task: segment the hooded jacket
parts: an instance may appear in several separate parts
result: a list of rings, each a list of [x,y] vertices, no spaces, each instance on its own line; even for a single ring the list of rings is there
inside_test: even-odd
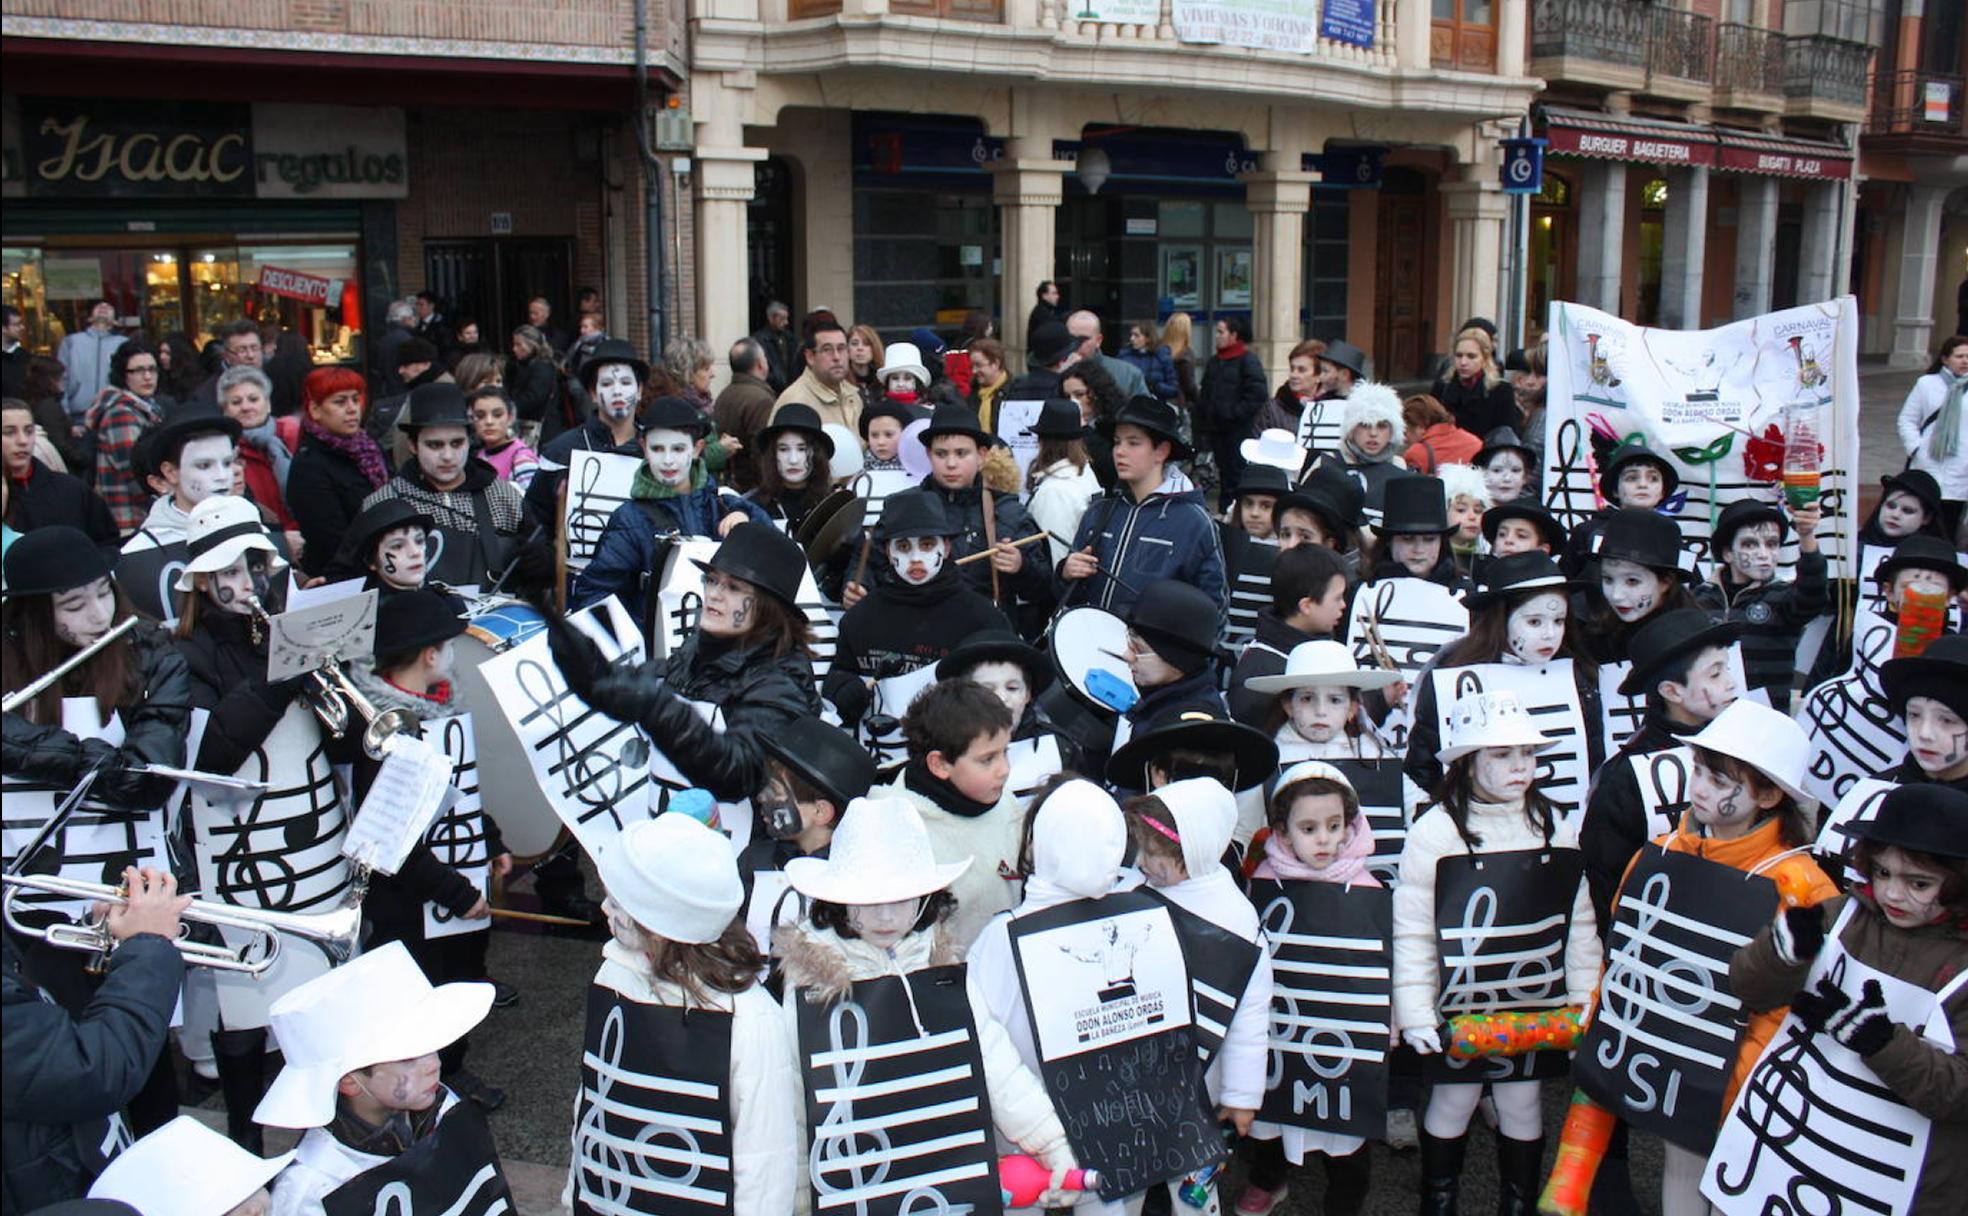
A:
[[[1205,506],[1203,496],[1180,470],[1170,468],[1159,487],[1137,503],[1125,485],[1118,485],[1089,504],[1073,542],[1075,552],[1091,546],[1102,572],[1074,583],[1063,583],[1062,602],[1069,606],[1095,606],[1124,617],[1142,591],[1157,579],[1172,579],[1196,586],[1217,602],[1219,630],[1228,604],[1226,569],[1216,523]]]
[[[575,578],[569,593],[569,611],[577,611],[615,594],[638,622],[645,619],[646,583],[660,580],[663,570],[656,568],[660,537],[673,533],[686,538],[716,538],[719,521],[732,512],[741,512],[752,522],[771,523],[770,518],[755,504],[737,494],[725,491],[702,468],[701,462],[694,467],[693,489],[687,493],[625,502],[613,511],[588,566]]]
[[[144,624],[130,634],[138,671],[139,694],[134,702],[113,707],[126,732],[122,745],[113,747],[102,738],[83,739],[55,724],[33,723],[20,711],[5,712],[0,740],[0,772],[27,780],[69,789],[90,767],[104,766],[90,793],[90,799],[135,812],[156,812],[173,791],[174,781],[131,771],[138,765],[184,767],[192,694],[186,664],[160,629]]]
[[[875,589],[842,616],[835,659],[823,684],[824,697],[836,707],[845,726],[854,727],[865,713],[872,694],[866,681],[902,675],[939,662],[976,632],[1011,628],[1005,617],[987,598],[965,582],[948,562],[927,582],[917,587],[904,581],[883,561],[874,574]]]

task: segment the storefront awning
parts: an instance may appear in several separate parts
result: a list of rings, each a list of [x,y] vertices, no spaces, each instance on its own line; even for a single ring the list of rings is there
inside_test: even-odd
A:
[[[1849,152],[1839,145],[1819,142],[1771,137],[1751,133],[1718,129],[1719,144],[1718,167],[1724,170],[1818,180],[1844,180],[1852,175],[1852,162]]]
[[[1713,166],[1717,158],[1716,134],[1707,126],[1548,107],[1543,111],[1547,126],[1545,134],[1550,141],[1549,155],[1581,157],[1662,165]]]

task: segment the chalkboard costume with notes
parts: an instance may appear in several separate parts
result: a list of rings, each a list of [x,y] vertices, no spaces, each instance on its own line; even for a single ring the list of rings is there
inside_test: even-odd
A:
[[[1677,748],[1687,756],[1685,738],[1699,732],[1705,724],[1690,726],[1668,720],[1664,714],[1650,709],[1642,727],[1597,771],[1578,833],[1578,846],[1584,858],[1586,876],[1602,932],[1608,931],[1612,899],[1635,853],[1648,840],[1668,833],[1679,814],[1675,802],[1686,802],[1685,783],[1680,788],[1680,798],[1662,798],[1676,791],[1656,789],[1653,782],[1643,785],[1642,768],[1635,761]]]
[[[438,1099],[428,1111],[404,1113],[382,1129],[362,1123],[338,1099],[336,1119],[328,1126],[309,1129],[300,1140],[293,1163],[275,1181],[268,1216],[369,1216],[395,1202],[407,1216],[491,1216],[512,1211],[512,1198],[490,1130],[475,1106],[440,1086]],[[386,1190],[400,1197],[394,1200],[385,1197]]]

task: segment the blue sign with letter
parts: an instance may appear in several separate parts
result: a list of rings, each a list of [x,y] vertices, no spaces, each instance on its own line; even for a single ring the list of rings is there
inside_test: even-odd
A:
[[[1330,40],[1370,49],[1374,46],[1375,0],[1323,0],[1319,35]]]
[[[1500,142],[1503,153],[1501,183],[1503,192],[1509,194],[1536,194],[1541,192],[1544,151],[1549,141],[1542,138],[1527,137],[1523,138],[1504,138]]]
[[[1321,153],[1306,153],[1301,156],[1301,166],[1304,171],[1321,173],[1321,186],[1331,188],[1372,189],[1381,187],[1384,175],[1383,160],[1389,149],[1375,146],[1349,146],[1330,149]]]

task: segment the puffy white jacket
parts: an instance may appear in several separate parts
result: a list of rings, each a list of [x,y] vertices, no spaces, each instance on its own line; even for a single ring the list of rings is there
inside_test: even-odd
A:
[[[1957,444],[1957,456],[1945,461],[1934,458],[1929,447],[1933,433],[1933,425],[1922,425],[1943,410],[1949,381],[1943,371],[1922,375],[1915,383],[1900,412],[1897,423],[1901,443],[1911,459],[1911,467],[1931,473],[1938,480],[1944,498],[1961,499],[1968,496],[1968,410],[1963,410],[1959,424],[1962,433]]]
[[[1026,505],[1028,512],[1041,529],[1056,537],[1073,538],[1090,501],[1102,491],[1090,462],[1077,470],[1070,460],[1059,460],[1044,470]],[[1054,567],[1070,554],[1069,546],[1056,538],[1047,541]]]
[[[957,911],[944,928],[960,957],[968,949],[991,917],[1016,905],[1020,888],[1015,873],[1022,833],[1022,808],[1008,781],[999,802],[985,814],[973,817],[955,815],[907,786],[905,774],[891,787],[872,790],[870,797],[905,797],[919,812],[930,838],[935,859],[941,865],[970,859],[970,869],[948,888],[958,899]]]
[[[783,1010],[763,988],[754,987],[738,994],[710,993],[710,1007],[732,1013],[729,1101],[734,1213],[738,1216],[781,1216],[792,1208],[799,1154],[790,1150],[799,1143],[795,1114],[804,1103],[794,1055],[782,1030]],[[595,982],[636,1003],[680,1007],[690,1003],[677,985],[654,978],[644,957],[611,940],[605,944]],[[572,1161],[561,1201],[571,1206],[580,1162]]]
[[[1394,1031],[1439,1025],[1439,952],[1436,932],[1435,879],[1437,863],[1446,856],[1470,853],[1445,809],[1436,806],[1423,813],[1410,828],[1400,862],[1399,882],[1394,891],[1393,1008]],[[1565,955],[1566,1002],[1574,1006],[1588,1006],[1601,968],[1602,948],[1586,883],[1582,876],[1574,900]],[[1519,805],[1505,806],[1477,802],[1471,805],[1467,823],[1472,835],[1482,840],[1478,853],[1510,852],[1543,847],[1543,838]],[[1560,821],[1551,843],[1560,848],[1577,848],[1577,828]]]

